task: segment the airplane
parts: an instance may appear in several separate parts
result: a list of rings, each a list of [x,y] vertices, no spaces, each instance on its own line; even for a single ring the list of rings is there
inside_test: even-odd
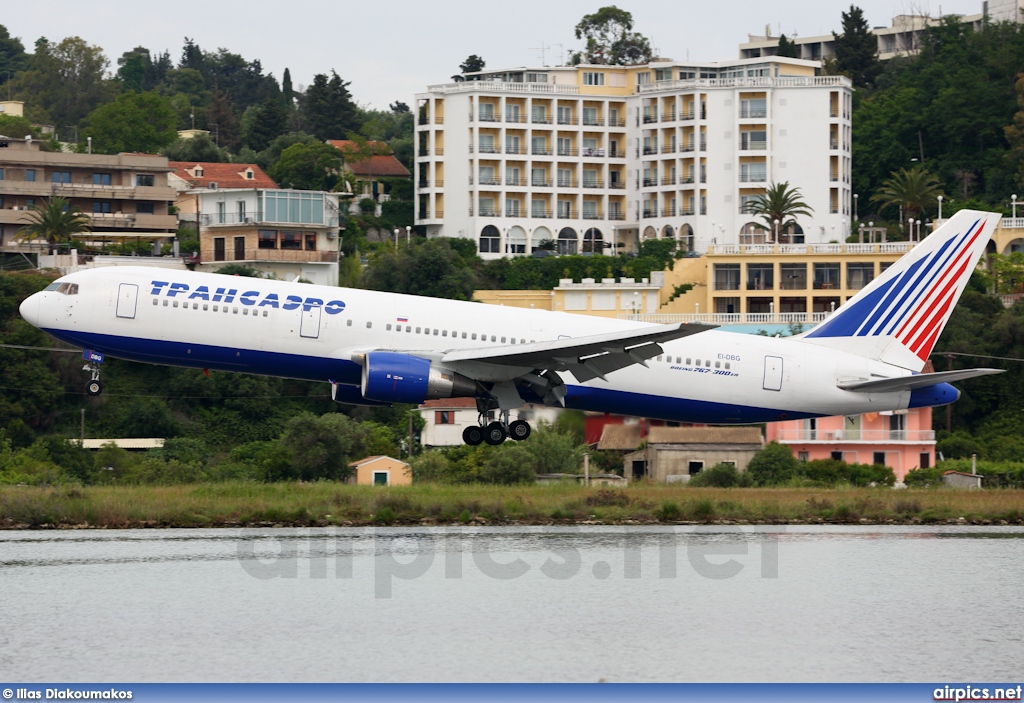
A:
[[[813,329],[790,338],[769,337],[716,330],[714,325],[686,323],[664,325],[301,283],[139,267],[91,269],[68,274],[25,300],[19,310],[27,322],[84,351],[90,396],[101,393],[100,368],[106,355],[140,362],[330,382],[333,400],[347,405],[384,405],[457,397],[476,398],[479,423],[465,429],[463,439],[469,445],[527,439],[532,428],[521,419],[510,422],[510,412],[528,403],[681,422],[739,424],[938,406],[954,402],[960,395],[950,382],[1001,372],[996,368],[920,373],[999,220],[999,214],[961,210]]]

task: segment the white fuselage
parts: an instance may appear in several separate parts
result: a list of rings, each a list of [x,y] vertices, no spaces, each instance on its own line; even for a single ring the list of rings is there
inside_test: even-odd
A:
[[[59,280],[78,284],[77,295],[48,290],[30,297],[21,312],[33,324],[67,342],[116,357],[152,363],[262,374],[358,386],[361,370],[352,355],[366,350],[393,350],[436,359],[446,350],[483,348],[578,337],[649,326],[645,323],[352,289],[210,274],[130,267],[82,271]],[[581,384],[565,372],[566,407],[690,422],[741,423],[902,409],[911,404],[911,392],[859,393],[837,388],[837,381],[908,375],[905,369],[797,339],[775,338],[711,330],[663,344],[664,353],[643,365],[634,365]]]

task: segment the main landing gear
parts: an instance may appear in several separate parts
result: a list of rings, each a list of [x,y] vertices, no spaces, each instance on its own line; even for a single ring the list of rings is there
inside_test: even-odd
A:
[[[481,411],[478,425],[467,427],[463,433],[463,440],[467,445],[476,446],[484,442],[493,446],[499,445],[509,438],[518,442],[527,439],[531,433],[531,427],[526,421],[520,420],[509,422],[509,411],[501,411],[500,419],[484,425],[487,415]]]

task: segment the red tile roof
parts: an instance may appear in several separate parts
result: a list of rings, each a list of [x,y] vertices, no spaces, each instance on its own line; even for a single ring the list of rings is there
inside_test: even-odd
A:
[[[280,188],[257,164],[197,162],[169,162],[169,166],[173,169],[173,173],[196,188],[205,188],[211,183],[217,183],[218,188],[252,188],[275,189]],[[201,176],[196,175],[197,167],[201,168]],[[252,179],[245,177],[250,170],[252,174]]]
[[[382,177],[394,176],[401,177],[410,177],[410,172],[393,155],[385,142],[371,141],[367,145],[378,151],[383,152],[358,161],[346,160],[346,166],[356,177],[369,177],[373,176]],[[357,143],[352,140],[327,140],[327,143],[346,154],[357,148]]]

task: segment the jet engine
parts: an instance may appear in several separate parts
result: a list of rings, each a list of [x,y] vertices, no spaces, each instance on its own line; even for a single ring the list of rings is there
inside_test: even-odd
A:
[[[476,382],[465,376],[435,365],[430,360],[407,354],[392,352],[370,352],[363,355],[361,389],[362,396],[369,400],[390,403],[409,403],[418,404],[428,399],[463,397],[474,397],[478,394]]]

